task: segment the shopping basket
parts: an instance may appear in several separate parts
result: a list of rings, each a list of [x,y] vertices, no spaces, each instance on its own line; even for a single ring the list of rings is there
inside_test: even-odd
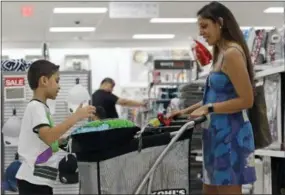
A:
[[[128,133],[123,129],[101,132],[94,132],[92,137],[101,137],[106,139],[100,141],[100,144],[90,141],[90,134],[85,135],[88,142],[85,142],[82,134],[79,140],[77,136],[72,136],[72,152],[76,153],[78,161],[78,165],[80,176],[80,194],[189,194],[190,190],[190,169],[191,139],[194,126],[205,121],[207,117],[203,116],[191,121],[184,120],[179,119],[174,121],[168,127],[147,127],[141,130],[137,127],[127,129]],[[117,136],[121,133],[125,133],[125,136]],[[110,138],[116,141],[110,143]]]

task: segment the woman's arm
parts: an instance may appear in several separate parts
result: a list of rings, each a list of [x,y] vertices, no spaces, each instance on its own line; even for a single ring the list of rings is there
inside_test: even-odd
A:
[[[235,48],[230,48],[225,52],[224,63],[222,69],[223,72],[228,75],[233,85],[238,96],[237,98],[222,102],[216,103],[213,104],[214,112],[217,113],[223,114],[224,113],[234,113],[242,110],[245,109],[251,108],[253,106],[254,98],[252,84],[251,84],[248,72],[246,65],[246,63],[242,54],[242,53]]]
[[[202,101],[201,101],[197,103],[184,109],[180,111],[182,115],[183,114],[189,114],[195,110],[201,107],[202,105]]]
[[[188,114],[192,113],[193,111],[201,107],[202,105],[202,101],[199,102],[193,105],[181,110],[177,110],[171,113],[169,113],[168,118],[172,118],[176,116]]]

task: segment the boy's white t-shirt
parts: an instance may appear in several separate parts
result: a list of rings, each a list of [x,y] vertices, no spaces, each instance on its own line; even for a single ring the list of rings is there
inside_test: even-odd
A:
[[[47,177],[40,177],[46,173],[50,174],[50,169],[53,175],[53,176],[57,177],[58,160],[57,155],[49,151],[49,157],[45,156],[45,161],[39,162],[39,155],[44,153],[43,152],[52,149],[40,139],[38,134],[37,129],[43,126],[53,126],[53,122],[51,120],[49,109],[47,105],[42,102],[38,100],[33,100],[28,103],[22,119],[21,129],[19,139],[18,152],[22,160],[22,164],[17,173],[16,178],[19,179],[24,180],[30,183],[38,185],[46,185],[54,188],[55,183],[55,179],[47,179]],[[37,169],[34,168],[37,167]],[[37,172],[37,174],[34,173]]]

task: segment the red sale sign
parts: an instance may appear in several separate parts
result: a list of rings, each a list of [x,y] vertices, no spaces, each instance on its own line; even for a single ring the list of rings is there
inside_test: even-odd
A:
[[[25,78],[23,77],[7,77],[4,79],[4,83],[5,87],[24,87],[25,85]]]

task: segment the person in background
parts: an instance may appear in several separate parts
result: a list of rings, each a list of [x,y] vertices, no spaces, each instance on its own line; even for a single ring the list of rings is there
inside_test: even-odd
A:
[[[254,98],[254,79],[253,68],[249,51],[241,30],[235,18],[230,10],[222,4],[218,2],[210,2],[197,12],[200,35],[213,47],[213,58],[212,69],[207,79],[205,89],[204,96],[202,101],[181,111],[174,112],[171,117],[176,115],[189,113],[192,118],[208,115],[208,121],[204,124],[203,133],[203,194],[242,194],[242,185],[253,184],[256,180],[255,164],[254,152],[255,148],[254,143],[254,138],[252,126],[248,118],[247,110],[253,106]]]
[[[116,108],[116,104],[121,106],[132,107],[141,107],[145,106],[145,103],[143,102],[120,98],[113,94],[112,92],[115,86],[115,81],[111,78],[104,78],[101,83],[100,85],[100,89],[96,90],[92,95],[92,102],[93,106],[100,106],[104,109],[106,114],[106,118],[119,118]]]
[[[57,165],[60,160],[56,154],[59,150],[59,140],[68,130],[78,122],[93,116],[96,111],[94,107],[89,105],[84,107],[80,105],[76,112],[70,116],[65,120],[57,125],[54,124],[49,108],[46,103],[47,99],[55,100],[60,89],[59,82],[59,66],[45,60],[39,60],[32,63],[28,71],[27,76],[28,82],[30,87],[33,92],[33,99],[28,103],[23,116],[19,138],[18,153],[22,160],[22,163],[16,175],[19,192],[19,195],[41,195],[39,194],[49,195],[53,195],[53,187],[55,186],[58,173]]]

